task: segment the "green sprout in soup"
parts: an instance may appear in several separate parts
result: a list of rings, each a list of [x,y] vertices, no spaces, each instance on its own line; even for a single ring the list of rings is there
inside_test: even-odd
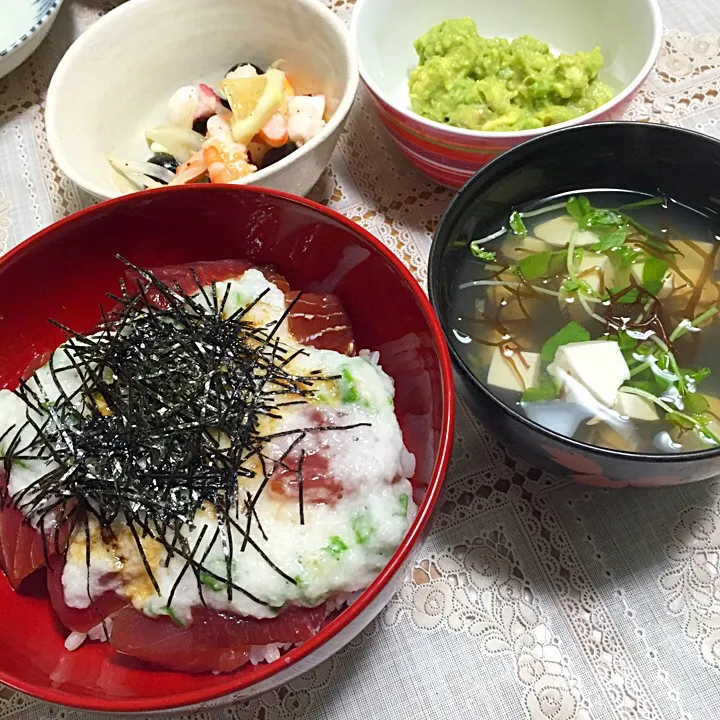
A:
[[[578,440],[610,448],[641,452],[686,452],[720,447],[720,387],[715,388],[713,343],[717,341],[717,315],[720,308],[720,283],[717,276],[719,244],[711,241],[713,234],[706,219],[662,197],[646,197],[633,203],[611,202],[619,193],[593,193],[593,199],[580,194],[530,212],[511,211],[503,231],[467,241],[468,255],[453,295],[457,332],[466,341],[458,346],[471,370],[502,400],[521,409],[532,421]],[[692,227],[692,237],[678,231],[677,225]]]

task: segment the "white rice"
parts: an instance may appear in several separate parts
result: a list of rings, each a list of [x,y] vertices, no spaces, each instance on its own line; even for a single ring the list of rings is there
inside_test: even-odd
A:
[[[85,633],[76,632],[72,631],[66,639],[65,643],[65,647],[67,651],[71,652],[76,650],[80,648],[84,643],[87,637]]]
[[[416,457],[403,446],[400,457],[401,467],[405,477],[410,478],[414,476],[416,468]]]
[[[365,349],[359,351],[358,355],[375,366],[379,366],[380,357],[380,353],[377,351],[372,351]]]
[[[105,626],[101,623],[90,629],[87,633],[71,632],[65,642],[65,649],[70,652],[77,650],[88,640],[103,642],[109,641],[108,635],[112,629],[113,617],[109,616],[105,621]],[[249,661],[252,665],[257,665],[263,662],[271,663],[280,658],[281,654],[293,647],[292,643],[272,643],[265,645],[253,645],[250,650]],[[325,602],[325,616],[327,617],[333,613],[340,610],[356,601],[363,591],[359,591],[352,593],[341,593]],[[298,647],[302,642],[294,644]],[[219,674],[217,671],[212,674]]]
[[[92,628],[86,633],[72,631],[66,639],[65,644],[65,648],[70,652],[77,650],[88,640],[100,642],[107,642],[112,629],[113,620],[114,614],[105,618],[104,624],[100,623]]]
[[[252,646],[250,653],[249,660],[253,665],[257,665],[263,662],[273,662],[279,658],[282,652],[292,647],[292,644],[271,643],[266,645],[259,645]]]

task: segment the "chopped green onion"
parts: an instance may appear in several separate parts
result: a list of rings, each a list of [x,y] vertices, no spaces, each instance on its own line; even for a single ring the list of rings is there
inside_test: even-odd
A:
[[[355,378],[347,367],[341,368],[340,393],[341,402],[348,404],[358,402],[360,395],[356,385]]]
[[[226,583],[219,580],[212,575],[202,570],[199,577],[202,584],[208,586],[213,590],[217,592],[225,590],[227,587]]]
[[[307,579],[306,579],[304,575],[297,575],[294,579],[297,588],[301,590],[307,589],[309,587],[309,583]]]
[[[354,516],[351,522],[355,537],[358,544],[365,544],[375,533],[375,529],[370,521],[369,514],[365,511],[361,511]]]
[[[324,549],[326,552],[336,559],[338,559],[344,552],[348,550],[348,545],[338,536],[332,536],[329,541],[328,545]]]
[[[171,607],[167,606],[161,609],[161,614],[167,615],[175,625],[181,628],[185,628],[185,625],[177,615]]]

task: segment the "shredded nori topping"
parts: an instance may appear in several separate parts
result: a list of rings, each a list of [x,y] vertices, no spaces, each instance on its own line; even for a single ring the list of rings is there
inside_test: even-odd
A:
[[[47,560],[49,542],[61,553],[59,528],[67,523],[71,535],[80,528],[86,536],[86,564],[90,564],[90,519],[95,519],[106,542],[114,538],[113,522],[120,521],[129,528],[146,571],[157,593],[162,594],[141,541],[150,537],[164,546],[166,567],[175,555],[185,562],[167,601],[169,605],[186,570],[193,572],[204,603],[201,576],[223,584],[229,601],[236,590],[261,605],[267,604],[233,581],[233,530],[243,538],[241,552],[249,545],[289,584],[297,581],[268,558],[253,537],[253,527],[266,540],[255,505],[277,469],[291,470],[284,462],[309,433],[355,428],[359,425],[313,427],[261,435],[260,419],[281,417],[281,408],[313,400],[315,382],[338,379],[314,372],[302,377],[287,371],[288,364],[303,350],[289,349],[277,337],[278,329],[301,295],[290,302],[281,320],[261,327],[248,322],[247,315],[265,294],[225,318],[230,286],[221,297],[214,282],[210,293],[193,273],[198,292],[187,293],[177,284],[169,288],[153,274],[119,258],[140,277],[129,291],[123,283],[121,296],[108,295],[118,305],[92,334],[81,334],[56,323],[66,334],[64,361],[50,358],[49,371],[60,396],[51,403],[37,373],[14,391],[27,405],[27,422],[16,431],[2,458],[9,477],[14,463],[42,459],[53,463],[46,474],[12,497],[6,487],[0,487],[0,507],[14,506],[41,530]],[[196,526],[195,514],[209,503],[217,514],[218,526],[203,553],[197,557],[207,526],[203,527],[192,548],[186,536]],[[254,460],[262,469],[262,482],[253,496],[242,487],[241,478],[255,476],[248,464]],[[290,443],[280,459],[268,457],[263,450],[268,441],[290,435]],[[209,552],[219,541],[225,558],[224,575],[205,565]],[[300,524],[305,522],[302,475],[304,450],[300,450],[297,472]],[[64,372],[80,376],[80,388],[69,393],[62,383]],[[33,440],[21,447],[21,431],[32,427]],[[44,530],[51,519],[55,527],[54,538]],[[10,430],[0,440],[7,443]],[[237,519],[244,514],[244,527]]]

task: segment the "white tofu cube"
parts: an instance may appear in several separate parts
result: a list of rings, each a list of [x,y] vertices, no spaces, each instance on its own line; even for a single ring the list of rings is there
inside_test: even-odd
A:
[[[543,241],[531,235],[522,238],[514,233],[510,233],[502,244],[501,250],[502,254],[511,259],[516,260],[520,260],[530,254],[534,253],[547,251],[552,249]]]
[[[487,384],[496,387],[521,393],[526,389],[539,383],[541,367],[540,354],[531,352],[513,353],[507,349],[507,356],[500,347],[496,347],[493,354],[488,375]]]
[[[673,240],[673,247],[681,254],[675,257],[675,261],[687,280],[677,276],[676,285],[681,286],[686,284],[688,280],[695,286],[706,270],[706,264],[710,266],[712,276],[713,270],[717,269],[719,260],[717,256],[712,257],[712,245],[702,242],[696,243],[679,240]]]
[[[660,419],[655,405],[652,401],[634,394],[620,390],[617,396],[617,402],[614,408],[623,416],[635,420],[652,422]]]
[[[546,242],[536,237],[528,235],[522,239],[521,247],[530,253],[543,252],[549,249]],[[524,256],[529,253],[523,253]]]
[[[629,369],[617,343],[612,341],[599,340],[573,343],[562,346],[558,349],[553,364],[549,366],[548,371],[559,379],[569,390],[572,381],[577,382],[602,404],[608,407],[615,405],[619,388],[630,376]]]
[[[604,292],[608,288],[613,286],[614,276],[612,265],[607,255],[592,252],[585,249],[581,260],[576,266],[576,276],[590,286],[594,292],[599,294]]]
[[[576,276],[583,281],[597,294],[601,295],[615,284],[615,274],[611,262],[606,255],[584,250],[582,260],[576,265]],[[576,293],[567,293],[561,290],[558,300],[561,311],[568,313],[571,319],[581,323],[585,322],[589,316],[578,299]]]
[[[575,247],[582,247],[594,244],[599,241],[599,236],[594,232],[587,230],[580,230],[576,220],[568,215],[564,215],[542,223],[535,227],[534,234],[546,243],[556,248],[566,247],[575,233]]]

